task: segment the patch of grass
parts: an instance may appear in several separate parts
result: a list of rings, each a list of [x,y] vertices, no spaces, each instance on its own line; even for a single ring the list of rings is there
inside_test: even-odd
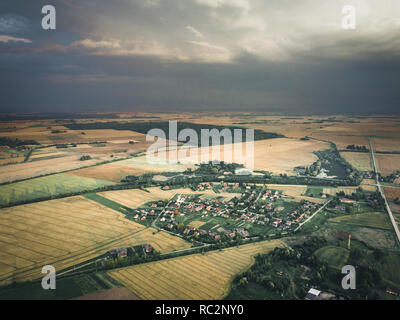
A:
[[[95,292],[99,290],[104,289],[88,274],[84,274],[75,276],[57,279],[56,286],[56,290],[44,290],[41,285],[41,281],[14,284],[0,290],[0,300],[11,300],[15,299],[20,300],[59,300],[70,299]]]
[[[26,201],[33,201],[54,196],[65,194],[67,195],[71,193],[87,191],[110,185],[114,185],[115,183],[108,181],[97,179],[83,177],[62,173],[56,174],[4,185],[0,185],[0,206],[10,205]]]
[[[348,224],[376,228],[387,230],[391,230],[392,227],[387,217],[384,213],[376,212],[369,212],[371,213],[366,213],[350,215],[343,216],[339,217],[331,218],[330,221],[335,222],[340,222]]]
[[[350,252],[349,250],[342,247],[328,246],[318,249],[315,253],[316,257],[322,262],[326,263],[330,266],[335,269],[341,269],[346,263],[349,257]]]

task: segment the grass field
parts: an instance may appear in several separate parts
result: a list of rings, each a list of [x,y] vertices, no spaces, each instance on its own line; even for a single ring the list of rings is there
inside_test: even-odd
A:
[[[156,300],[165,299],[189,300],[194,299],[221,299],[228,293],[229,285],[235,275],[245,270],[250,267],[254,260],[254,256],[259,253],[266,253],[275,248],[285,246],[282,242],[278,240],[266,241],[229,248],[218,251],[214,251],[201,254],[196,254],[170,259],[109,271],[108,274],[121,283],[142,299],[152,299]]]
[[[4,206],[7,205],[11,205],[20,201],[36,200],[44,197],[55,196],[61,194],[73,192],[78,192],[87,190],[89,191],[101,187],[115,184],[111,182],[97,179],[79,177],[62,173],[33,179],[32,179],[0,186],[0,205]]]
[[[340,155],[351,165],[356,169],[360,171],[372,171],[373,169],[371,163],[370,153],[356,152],[341,152]]]
[[[388,218],[384,213],[376,212],[371,212],[369,213],[365,213],[350,215],[342,216],[329,219],[330,221],[335,222],[339,222],[348,224],[369,227],[389,230],[393,229]]]
[[[152,244],[155,249],[161,252],[169,252],[174,250],[187,248],[191,245],[180,238],[149,228],[126,219],[123,214],[82,197],[78,196],[63,199],[47,201],[0,210],[0,284],[4,284],[12,280],[15,272],[17,281],[34,279],[41,276],[41,266],[51,263],[58,271],[71,266],[96,257],[111,249],[148,243]]]
[[[326,246],[317,250],[315,253],[316,257],[322,262],[326,263],[330,266],[336,269],[341,269],[346,263],[349,257],[350,252],[348,249],[341,247],[330,246]]]

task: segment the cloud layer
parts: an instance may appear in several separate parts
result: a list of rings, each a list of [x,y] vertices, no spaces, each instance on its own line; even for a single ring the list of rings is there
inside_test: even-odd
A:
[[[394,84],[400,65],[400,2],[395,0],[353,0],[329,1],[307,0],[184,0],[123,0],[112,2],[104,0],[73,1],[53,1],[57,11],[57,30],[41,30],[41,3],[34,1],[24,6],[20,0],[5,0],[0,5],[0,92],[5,102],[1,111],[19,110],[24,111],[60,111],[64,108],[79,110],[113,109],[128,110],[149,108],[160,109],[210,110],[233,109],[281,110],[287,112],[398,112],[399,95]],[[356,10],[356,30],[344,30],[341,25],[343,5],[353,5]]]

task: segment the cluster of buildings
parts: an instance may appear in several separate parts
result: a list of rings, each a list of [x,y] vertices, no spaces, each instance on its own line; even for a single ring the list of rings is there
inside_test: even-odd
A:
[[[123,259],[134,254],[138,252],[145,255],[148,254],[152,253],[154,249],[153,248],[151,244],[146,243],[140,246],[121,248],[109,250],[107,254],[105,260],[108,260],[109,258],[116,259]]]

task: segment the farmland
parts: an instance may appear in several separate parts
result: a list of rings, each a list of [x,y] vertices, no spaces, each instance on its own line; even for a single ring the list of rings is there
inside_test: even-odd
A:
[[[272,293],[254,279],[246,287],[231,281],[251,266],[257,253],[266,253],[290,238],[294,246],[314,236],[323,237],[327,242],[311,252],[317,263],[325,263],[337,271],[343,264],[353,262],[352,250],[364,246],[362,263],[387,271],[387,281],[394,285],[398,284],[398,248],[391,225],[375,193],[375,181],[369,173],[355,171],[371,171],[370,154],[366,152],[353,152],[368,146],[368,136],[375,144],[377,162],[384,175],[398,170],[398,124],[372,118],[338,116],[330,119],[323,116],[290,117],[243,114],[160,114],[153,118],[164,122],[173,118],[184,123],[195,123],[199,129],[202,124],[256,129],[277,134],[254,142],[254,169],[249,176],[236,174],[236,165],[201,163],[201,157],[193,157],[195,164],[175,163],[152,164],[147,161],[145,133],[134,131],[135,127],[145,126],[151,114],[143,114],[144,119],[127,113],[115,118],[130,130],[88,129],[93,124],[110,123],[111,119],[76,119],[76,131],[68,120],[16,121],[4,128],[2,136],[37,141],[41,145],[28,145],[18,148],[3,146],[0,152],[0,182],[23,180],[0,185],[0,205],[9,207],[0,209],[0,284],[28,281],[27,286],[34,285],[30,280],[40,278],[42,265],[51,264],[68,276],[60,282],[60,296],[35,293],[40,298],[62,298],[90,294],[98,289],[90,278],[99,272],[108,274],[142,299],[220,299],[226,297],[230,287],[233,291],[228,297],[283,298],[303,299],[306,288],[315,280],[311,273],[313,266],[287,268],[283,261],[267,270],[270,276],[289,276],[287,287]],[[398,209],[394,201],[400,193],[389,176],[383,183],[385,193],[392,207]],[[131,249],[139,250],[127,257],[111,257],[109,252],[114,249]],[[349,251],[344,240],[336,236],[338,232],[352,234],[352,246]],[[329,204],[297,231],[296,227],[330,200]],[[384,254],[380,265],[370,255],[378,247]],[[162,158],[170,158],[174,150],[166,148],[157,154]],[[227,145],[220,145],[219,153],[223,161]],[[146,256],[144,244],[149,244],[154,253]],[[357,172],[357,179],[345,180],[352,172]],[[0,298],[7,296],[6,291],[0,290]],[[200,156],[203,149],[197,148],[194,153]],[[320,284],[333,288],[329,281]]]
[[[64,173],[62,173],[18,182],[4,185],[0,185],[0,206],[6,206],[27,201],[37,200],[43,198],[76,192],[91,190],[105,186],[113,185],[113,182],[98,179],[79,177]]]
[[[355,168],[358,170],[363,171],[372,171],[373,169],[371,163],[370,153],[358,152],[341,152],[340,155]]]
[[[102,179],[114,182],[119,182],[128,175],[141,175],[145,173],[155,172],[158,173],[172,171],[177,172],[186,170],[186,168],[191,167],[177,164],[152,164],[148,163],[145,156],[140,156],[129,159],[93,167],[76,170],[70,173],[77,176],[92,178]]]
[[[313,140],[311,141],[303,141],[296,139],[277,138],[273,139],[254,141],[254,169],[259,170],[263,170],[271,172],[275,174],[280,174],[295,175],[294,168],[298,166],[308,166],[318,159],[313,151],[328,149],[329,147],[328,143]],[[204,150],[209,151],[209,160],[226,160],[224,153],[226,148],[232,148],[234,151],[235,145],[221,145],[216,155],[213,155],[212,148],[207,149],[199,147],[196,152],[194,151],[188,158],[189,163],[199,163],[205,160],[201,158]],[[159,155],[160,159],[170,159],[170,152],[166,152]],[[240,163],[239,159],[235,159],[233,154],[229,154],[233,162]],[[246,147],[241,144],[237,144],[245,151]],[[293,157],[293,153],[298,156]],[[245,164],[250,165],[250,164],[245,161]],[[250,162],[250,158],[246,160]]]
[[[386,176],[397,171],[400,171],[400,154],[376,154],[375,156],[376,158],[378,169],[382,175]]]
[[[338,217],[330,219],[330,221],[335,222],[339,222],[354,225],[356,225],[382,229],[391,230],[392,227],[388,218],[384,213],[376,212],[369,212],[371,213],[366,213],[350,215],[346,216]]]
[[[388,200],[395,200],[396,198],[400,199],[400,188],[398,187],[393,187],[385,186],[384,189],[385,194]]]
[[[28,280],[40,277],[40,267],[46,264],[52,264],[59,270],[84,261],[94,258],[115,247],[150,243],[161,252],[166,252],[190,247],[190,245],[181,239],[162,232],[158,232],[154,229],[147,229],[141,225],[125,219],[123,214],[115,211],[79,196],[19,206],[0,210],[0,240],[1,244],[0,269],[0,282],[6,283],[12,279],[23,280]]]
[[[285,245],[280,241],[267,241],[230,248],[219,251],[208,252],[203,254],[196,254],[124,268],[109,272],[109,275],[125,286],[142,299],[180,299],[184,300],[199,299],[209,299],[211,300],[223,298],[228,292],[229,285],[234,276],[250,267],[254,260],[254,256],[259,253],[265,253],[277,247],[282,247]]]

